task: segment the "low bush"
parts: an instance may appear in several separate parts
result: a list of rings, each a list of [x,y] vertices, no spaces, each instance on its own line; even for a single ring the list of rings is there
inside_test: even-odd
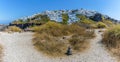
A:
[[[69,17],[68,14],[62,14],[62,24],[68,24]]]
[[[8,31],[17,32],[21,32],[23,30],[18,27],[14,26],[9,26],[8,29]]]
[[[89,25],[90,24],[94,24],[95,22],[89,19],[84,19],[86,20],[82,20],[80,21],[81,23]]]
[[[107,27],[105,23],[101,22],[98,22],[97,24],[97,28],[106,28]]]

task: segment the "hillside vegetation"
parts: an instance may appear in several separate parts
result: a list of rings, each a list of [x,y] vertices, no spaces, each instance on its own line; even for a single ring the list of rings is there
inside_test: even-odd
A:
[[[119,53],[120,49],[120,25],[116,25],[116,26],[108,28],[108,30],[104,33],[102,42],[107,48],[111,53],[119,58],[120,58],[119,54],[120,56],[120,51]]]
[[[33,40],[34,46],[40,51],[46,54],[46,55],[53,56],[60,56],[65,55],[66,52],[68,47],[70,47],[68,46],[72,47],[73,51],[79,51],[79,52],[84,50],[89,47],[89,42],[87,42],[87,40],[94,37],[95,35],[94,36],[94,31],[92,31],[86,32],[85,28],[79,26],[74,24],[68,25],[63,25],[59,23],[53,22],[47,22],[46,24],[39,26],[33,27],[33,28],[36,33],[34,36],[35,36]]]
[[[33,15],[28,17],[23,17],[25,18],[18,19],[10,23],[11,26],[15,25],[21,28],[25,27],[24,28],[24,29],[27,28],[31,27],[31,26],[27,24],[32,24],[30,25],[35,26],[38,25],[36,26],[47,23],[49,21],[57,22],[59,23],[66,24],[70,24],[75,23],[79,25],[80,26],[87,28],[96,28],[94,29],[98,28],[102,28],[111,27],[113,25],[115,24],[113,23],[117,23],[117,20],[114,19],[108,16],[107,16],[95,11],[91,11],[82,9],[79,9],[75,10],[63,10],[49,11],[45,11],[41,13]]]
[[[100,28],[104,28],[111,27],[115,24],[110,20],[106,19],[102,19],[101,21],[95,21],[91,19],[90,19],[83,15],[78,14],[75,16],[79,18],[79,20],[78,21],[71,23],[70,24],[76,24],[85,28],[94,28],[92,29]],[[30,19],[29,18],[24,21],[25,20],[19,19],[17,20],[12,22],[11,24],[16,24],[17,25],[18,24],[23,24],[32,23],[32,27],[34,26],[39,26],[36,24],[40,24],[38,25],[44,24],[50,21],[53,22],[57,22],[53,20],[49,20],[51,19],[46,15],[36,15],[36,16]],[[65,25],[69,24],[69,22],[69,20],[68,22],[69,18],[68,14],[62,14],[62,21],[57,23],[61,23]],[[19,27],[21,28],[22,27],[18,26]],[[27,27],[31,27],[31,26],[29,26]],[[24,25],[20,25],[22,26]]]
[[[83,15],[78,14],[76,15],[79,19],[80,17],[80,20],[76,22],[77,24],[83,27],[88,28],[94,28],[92,29],[97,28],[105,28],[113,26],[114,24],[111,20],[103,19],[102,20],[97,22],[93,20],[87,18],[87,17]]]

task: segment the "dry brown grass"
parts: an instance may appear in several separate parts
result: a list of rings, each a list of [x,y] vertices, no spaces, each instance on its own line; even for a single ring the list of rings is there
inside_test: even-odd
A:
[[[73,49],[74,50],[78,52],[81,52],[87,49],[88,47],[89,49],[89,42],[83,37],[78,36],[74,35],[73,35],[69,41],[70,44]]]
[[[53,36],[57,36],[57,37],[66,35],[70,35],[74,33],[81,34],[81,35],[85,33],[85,29],[79,26],[74,24],[70,25],[64,25],[57,23],[53,22],[49,22],[41,26],[32,27],[34,28],[32,29],[36,32],[40,33],[40,34],[44,32]]]
[[[83,36],[87,39],[91,39],[97,36],[94,34],[94,29],[89,29],[91,30],[86,31],[84,35]]]
[[[54,37],[45,33],[41,34],[37,34],[37,36],[33,39],[34,45],[37,49],[46,55],[54,57],[58,57],[56,56],[60,57],[58,56],[63,56],[67,49],[67,45],[63,42],[57,40],[59,39],[56,37]]]
[[[118,57],[120,60],[120,25],[116,25],[118,26],[115,26],[111,28],[110,28],[104,33],[102,42],[106,47],[113,55]]]
[[[7,30],[8,31],[17,32],[21,32],[23,30],[18,27],[14,26],[9,26]]]
[[[36,33],[34,36],[35,36],[33,40],[34,46],[40,51],[49,56],[54,56],[52,57],[61,56],[65,55],[66,52],[68,47],[71,46],[72,46],[73,50],[78,51],[80,51],[78,52],[85,50],[88,46],[86,45],[90,44],[85,40],[88,39],[92,38],[93,34],[94,36],[94,31],[90,31],[86,32],[87,31],[83,28],[79,26],[74,24],[68,25],[64,25],[57,23],[53,22],[49,22],[41,26],[37,27],[33,27],[33,28]],[[64,36],[68,36],[70,38],[65,39],[67,38],[63,38]],[[69,36],[73,35],[74,36],[70,37]]]

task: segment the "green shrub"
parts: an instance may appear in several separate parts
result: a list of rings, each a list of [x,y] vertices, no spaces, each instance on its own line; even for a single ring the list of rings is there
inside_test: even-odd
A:
[[[76,16],[81,19],[77,22],[80,26],[82,26],[86,28],[96,28],[95,23],[96,25],[96,22],[92,20],[87,18],[87,17],[83,15],[77,14]]]
[[[75,15],[79,18],[81,19],[79,20],[85,20],[86,18],[86,16],[79,14]]]
[[[62,19],[63,19],[62,23],[64,24],[68,24],[69,17],[68,14],[62,14]]]
[[[106,28],[107,27],[105,23],[101,22],[98,22],[97,25],[98,28]]]
[[[87,19],[79,21],[84,24],[94,24],[94,21]]]
[[[21,19],[19,19],[14,21],[13,20],[12,24],[24,24],[26,22]]]
[[[33,22],[35,19],[39,24],[39,22],[44,23],[48,22],[49,20],[50,22],[50,18],[46,15],[42,15],[40,14],[36,15],[30,19],[32,20],[28,22]]]

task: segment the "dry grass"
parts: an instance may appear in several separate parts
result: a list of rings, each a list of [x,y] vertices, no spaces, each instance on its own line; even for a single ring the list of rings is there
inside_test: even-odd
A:
[[[61,42],[57,40],[59,38],[55,37],[51,36],[52,35],[48,35],[44,33],[43,34],[39,34],[33,39],[34,45],[38,50],[45,54],[49,56],[55,57],[59,56],[57,57],[62,56],[63,56],[67,49],[67,45],[63,42]]]
[[[73,35],[69,41],[70,44],[73,49],[74,50],[80,52],[84,51],[85,50],[89,47],[89,42],[86,42],[88,41],[84,39],[86,38],[78,36],[74,35]]]
[[[120,49],[120,25],[116,25],[118,26],[115,26],[111,28],[110,28],[104,33],[102,42],[112,54],[116,56],[120,59],[120,51],[119,53]]]
[[[0,62],[2,62],[3,50],[3,48],[0,44]]]
[[[89,29],[91,30],[86,31],[84,35],[85,38],[87,39],[91,39],[97,36],[94,34],[94,29]]]
[[[40,34],[44,32],[53,36],[57,36],[57,37],[66,35],[70,35],[74,33],[80,34],[82,34],[80,35],[85,34],[85,29],[79,26],[74,24],[70,25],[64,25],[57,23],[53,22],[49,22],[41,26],[32,27],[34,28],[32,29],[36,32],[40,33]]]
[[[83,28],[79,26],[74,24],[68,25],[64,25],[54,22],[49,22],[41,26],[35,27],[33,27],[33,28],[36,33],[34,36],[35,36],[33,40],[34,46],[40,51],[49,56],[57,57],[55,56],[61,56],[65,55],[66,52],[68,47],[71,46],[72,46],[73,50],[78,51],[80,51],[78,52],[85,50],[88,46],[86,45],[90,44],[85,40],[88,39],[89,39],[93,37],[94,33],[94,31],[89,31],[85,32],[87,31]],[[68,36],[69,38],[65,39],[67,38],[63,38],[64,36]],[[73,35],[74,36],[70,37],[69,36]]]
[[[9,26],[7,30],[8,31],[17,32],[21,32],[23,30],[18,27],[14,26]]]

